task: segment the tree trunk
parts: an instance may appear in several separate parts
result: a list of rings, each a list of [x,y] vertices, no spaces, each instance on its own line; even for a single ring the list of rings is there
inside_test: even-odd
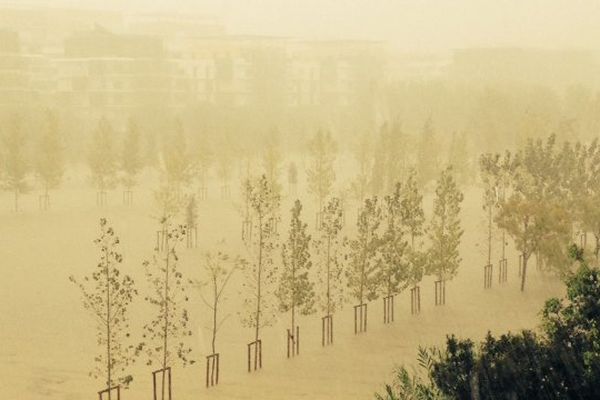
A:
[[[600,253],[600,233],[594,233],[595,241],[595,247],[594,252],[596,260],[596,264],[598,264],[599,257]]]
[[[216,354],[216,345],[217,323],[217,315],[218,299],[217,286],[216,277],[213,277],[214,292],[213,315],[213,321],[212,344],[212,354]]]
[[[492,210],[491,206],[488,206],[488,260],[487,264],[490,265],[491,263],[491,257],[492,237]]]
[[[260,319],[261,307],[261,286],[262,264],[263,238],[262,215],[259,215],[259,252],[258,259],[257,294],[257,305],[255,323],[256,321],[255,332],[255,341],[259,340]],[[255,357],[257,354],[257,346],[255,346]]]
[[[522,254],[522,266],[521,283],[520,290],[523,292],[525,288],[526,275],[527,265],[529,255],[527,255],[524,251]]]
[[[111,394],[112,378],[111,374],[112,370],[111,355],[111,331],[110,326],[111,312],[110,289],[110,267],[109,263],[107,259],[108,255],[106,249],[104,249],[105,255],[106,271],[107,287],[106,285],[107,293],[107,317],[106,321],[107,335],[107,378],[108,400],[111,400]]]
[[[328,235],[327,240],[327,259],[326,263],[327,277],[327,315],[330,315],[331,311],[331,304],[330,283],[330,255],[331,243],[331,239],[330,235]]]
[[[169,315],[169,274],[170,254],[168,225],[165,231],[166,236],[165,239],[165,246],[167,251],[165,265],[166,263],[165,274],[164,296],[165,306],[164,312],[163,353],[163,363],[162,384],[161,399],[164,400],[165,394],[165,370],[167,366],[168,352],[168,337]]]

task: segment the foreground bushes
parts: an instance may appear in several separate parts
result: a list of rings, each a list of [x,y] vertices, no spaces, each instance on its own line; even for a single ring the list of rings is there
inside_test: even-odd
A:
[[[578,271],[566,278],[567,294],[563,299],[553,298],[547,301],[541,313],[542,323],[539,333],[525,330],[517,333],[508,333],[496,338],[490,334],[477,347],[473,341],[449,336],[444,349],[419,349],[418,359],[422,374],[411,374],[403,367],[398,369],[395,381],[390,385],[386,385],[385,393],[375,395],[380,400],[421,399],[592,399],[598,396],[597,384],[600,380],[600,286],[598,269],[590,267],[583,260],[581,251],[574,246],[570,249],[572,257],[580,263]]]

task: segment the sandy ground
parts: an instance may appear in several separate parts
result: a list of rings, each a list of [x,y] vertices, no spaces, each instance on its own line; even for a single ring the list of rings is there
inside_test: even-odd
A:
[[[465,232],[461,250],[463,261],[457,278],[447,285],[447,306],[433,307],[433,281],[429,277],[422,283],[422,314],[411,317],[409,292],[401,293],[396,300],[396,317],[393,324],[384,325],[381,299],[370,304],[368,333],[354,336],[352,307],[348,306],[335,317],[335,345],[321,348],[321,315],[301,317],[301,355],[291,361],[285,357],[285,332],[289,317],[283,314],[277,323],[263,332],[263,370],[257,373],[246,373],[246,345],[253,337],[250,329],[242,328],[237,315],[239,275],[232,282],[224,313],[232,315],[223,326],[217,345],[222,356],[220,386],[209,389],[204,388],[204,357],[208,354],[209,332],[204,329],[211,316],[198,297],[193,295],[190,308],[192,324],[195,328],[195,357],[201,362],[186,368],[174,367],[174,399],[369,399],[391,378],[394,365],[414,363],[418,345],[442,344],[448,332],[481,339],[489,329],[494,333],[525,328],[536,328],[538,313],[547,297],[563,293],[561,283],[539,274],[530,266],[527,292],[519,293],[516,272],[517,255],[512,246],[508,247],[508,284],[499,288],[495,269],[493,290],[484,291],[482,266],[485,258],[477,241],[484,237],[479,191],[472,189],[467,192],[463,216]],[[109,193],[109,206],[102,210],[95,207],[95,192],[70,180],[65,188],[52,195],[53,207],[47,212],[38,211],[36,193],[23,196],[21,213],[11,212],[12,198],[7,192],[0,195],[0,249],[2,274],[0,280],[0,392],[5,400],[55,399],[74,400],[96,398],[102,383],[87,376],[97,351],[92,320],[81,306],[79,290],[67,281],[70,274],[81,277],[93,269],[99,254],[91,241],[98,235],[98,219],[105,215],[121,238],[124,270],[135,278],[141,291],[147,289],[141,262],[153,252],[156,227],[149,188],[136,190],[133,209],[121,206],[121,190]],[[224,237],[232,253],[245,254],[239,238],[241,219],[232,201],[218,201],[216,182],[207,201],[200,203],[200,245],[198,249],[181,249],[181,270],[190,278],[199,278],[198,260],[202,250]],[[149,399],[151,394],[150,368],[139,362],[132,369],[134,381],[122,399]],[[133,325],[139,327],[144,323],[145,306],[140,298],[132,307]],[[282,208],[282,227],[287,226],[291,198],[287,198]],[[314,213],[308,208],[304,218],[311,223]],[[495,248],[493,260],[499,258]],[[232,188],[236,197],[237,184]]]

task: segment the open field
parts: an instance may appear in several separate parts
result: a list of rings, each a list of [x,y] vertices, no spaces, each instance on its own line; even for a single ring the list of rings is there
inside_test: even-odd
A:
[[[224,308],[231,315],[224,325],[217,346],[222,355],[220,384],[217,388],[204,389],[204,356],[209,353],[209,334],[203,327],[208,324],[210,315],[193,290],[190,311],[195,337],[194,357],[200,362],[184,369],[174,368],[174,396],[179,399],[207,398],[224,399],[369,399],[390,378],[394,365],[414,362],[418,345],[441,344],[448,332],[481,339],[489,329],[495,333],[537,326],[537,314],[546,298],[561,293],[561,283],[530,268],[526,293],[519,292],[516,273],[517,255],[512,246],[508,246],[509,272],[507,285],[499,288],[495,269],[493,290],[483,291],[484,254],[476,243],[484,237],[479,189],[466,190],[462,218],[465,231],[461,247],[462,264],[457,278],[447,285],[447,306],[433,307],[433,281],[427,277],[422,284],[422,314],[411,317],[409,292],[397,296],[395,323],[384,326],[381,299],[369,305],[369,328],[366,334],[354,336],[351,303],[335,317],[335,346],[321,349],[320,314],[301,318],[301,355],[289,361],[285,355],[285,332],[289,317],[283,314],[275,325],[263,331],[263,371],[250,374],[246,373],[246,344],[252,339],[252,331],[241,327],[238,316],[240,273],[233,279]],[[105,215],[121,239],[124,272],[132,274],[142,294],[131,308],[133,326],[141,328],[147,310],[142,300],[146,286],[142,265],[142,260],[152,254],[158,223],[153,219],[152,192],[148,188],[136,190],[134,208],[121,207],[121,190],[109,193],[109,205],[102,211],[95,206],[95,192],[90,189],[82,190],[77,182],[70,182],[52,197],[54,207],[48,212],[37,211],[37,194],[23,196],[23,212],[11,213],[12,196],[4,192],[1,198],[0,251],[2,262],[2,278],[0,282],[0,370],[3,398],[16,400],[45,399],[73,400],[93,397],[103,384],[87,376],[96,353],[94,323],[82,307],[79,290],[67,281],[70,274],[80,277],[89,272],[97,261],[98,253],[92,242],[98,233],[98,219]],[[199,204],[199,249],[180,249],[182,271],[190,278],[198,278],[200,252],[224,237],[229,251],[243,256],[245,251],[239,236],[241,219],[233,203],[216,199],[216,183],[209,199]],[[149,368],[140,360],[132,370],[134,381],[123,399],[149,399],[152,389]],[[282,204],[281,238],[285,235],[291,200],[287,197]],[[303,215],[311,230],[314,213],[309,206]],[[356,218],[349,204],[348,225]],[[432,199],[425,197],[426,214]],[[233,187],[232,199],[237,198],[237,187]],[[352,228],[347,227],[345,233],[352,235]]]

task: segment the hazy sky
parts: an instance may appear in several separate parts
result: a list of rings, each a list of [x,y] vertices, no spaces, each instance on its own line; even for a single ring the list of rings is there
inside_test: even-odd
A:
[[[439,50],[472,46],[514,46],[575,47],[600,49],[600,0],[100,0],[21,0],[20,5],[25,2],[55,6],[69,5],[154,11],[165,10],[195,11],[220,16],[231,33],[268,34],[300,37],[359,38],[386,40],[401,48],[408,49]],[[0,4],[16,3],[14,0],[0,0]]]

